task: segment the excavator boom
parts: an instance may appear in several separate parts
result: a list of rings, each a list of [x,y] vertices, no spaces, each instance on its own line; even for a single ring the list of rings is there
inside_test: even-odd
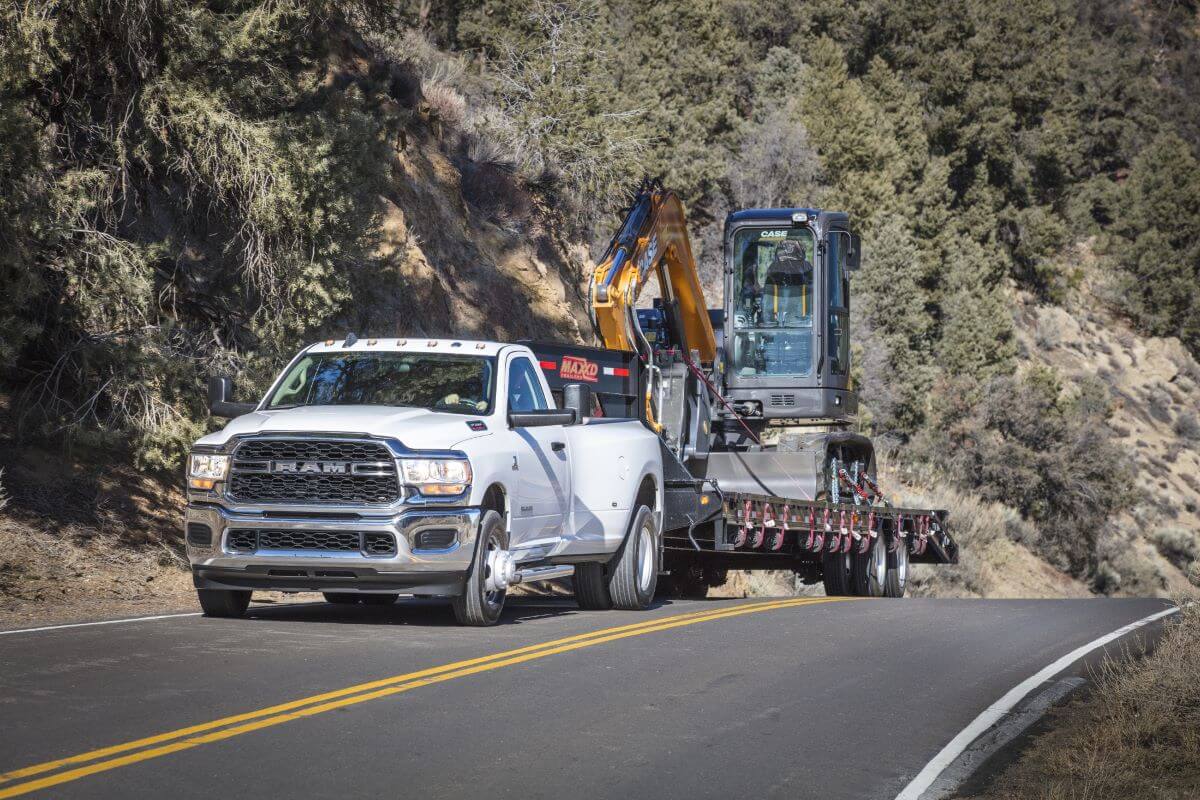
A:
[[[656,274],[665,305],[686,352],[697,351],[701,363],[711,363],[716,355],[716,340],[686,228],[686,220],[682,204],[676,195],[648,181],[640,189],[618,232],[595,271],[592,282],[591,303],[599,337],[604,348],[648,354],[636,321],[637,301],[650,275]]]

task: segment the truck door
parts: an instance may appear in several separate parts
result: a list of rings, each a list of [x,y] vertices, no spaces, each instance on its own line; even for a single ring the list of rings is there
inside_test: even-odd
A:
[[[515,466],[518,472],[518,496],[512,507],[512,540],[509,549],[529,551],[518,555],[534,555],[542,549],[548,551],[561,541],[570,506],[571,491],[568,440],[563,426],[513,428]],[[531,411],[551,408],[539,371],[527,355],[517,354],[510,357],[506,373],[508,377],[507,411]]]

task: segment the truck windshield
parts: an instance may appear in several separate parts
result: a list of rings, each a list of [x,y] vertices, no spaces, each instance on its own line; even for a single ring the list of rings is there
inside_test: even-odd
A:
[[[734,343],[729,355],[735,374],[744,376],[765,375],[805,376],[811,373],[814,305],[813,235],[808,228],[776,226],[761,228],[742,228],[735,233],[733,241],[733,305]]]
[[[475,415],[488,413],[492,405],[495,367],[494,358],[427,353],[381,353],[335,352],[308,354],[294,364],[267,403],[267,409],[314,405],[375,405],[425,408],[437,411]]]

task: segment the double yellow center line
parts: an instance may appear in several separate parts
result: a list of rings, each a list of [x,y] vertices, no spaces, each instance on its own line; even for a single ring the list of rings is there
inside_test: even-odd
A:
[[[383,698],[426,686],[618,640],[706,622],[796,606],[838,602],[840,598],[798,598],[786,600],[759,602],[657,618],[639,623],[603,629],[364,683],[139,739],[17,769],[0,775],[0,800],[55,786],[107,771],[353,705]],[[40,775],[45,777],[4,785]]]

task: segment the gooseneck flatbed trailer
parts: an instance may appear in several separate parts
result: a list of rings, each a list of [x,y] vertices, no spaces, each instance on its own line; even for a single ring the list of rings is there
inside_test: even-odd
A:
[[[663,564],[675,591],[694,597],[725,581],[729,569],[790,569],[806,582],[823,581],[827,595],[903,596],[910,563],[956,563],[958,556],[944,510],[898,507],[887,500],[877,483],[872,441],[852,428],[858,400],[850,380],[850,275],[860,267],[861,242],[845,213],[808,208],[747,209],[730,214],[725,223],[722,307],[709,309],[689,240],[681,201],[655,181],[643,184],[590,281],[591,312],[599,347],[530,343],[554,392],[571,394],[569,405],[591,404],[592,417],[635,418],[659,435],[664,481]],[[638,301],[652,276],[661,294],[648,307]]]
[[[794,434],[775,445],[753,445],[737,452],[739,468],[726,486],[722,478],[704,474],[704,459],[681,460],[665,438],[660,439],[663,461],[663,571],[670,574],[669,587],[682,596],[704,596],[709,588],[723,584],[730,570],[790,570],[806,583],[824,582],[827,594],[887,597],[904,596],[910,563],[951,564],[958,562],[958,547],[948,532],[946,510],[896,506],[885,497],[865,463],[822,459],[820,483],[811,494],[804,494],[805,482],[780,476],[780,460],[804,463],[815,458],[812,445],[819,444],[823,454],[838,433],[818,432],[806,437]],[[646,392],[652,385],[653,373],[635,354],[619,350],[527,341],[561,406],[563,392],[574,392],[573,406],[582,387],[589,397],[581,402],[593,410],[592,420],[637,418],[646,423]],[[744,488],[746,473],[759,482],[759,492]],[[855,434],[843,434],[847,441],[858,444]]]

